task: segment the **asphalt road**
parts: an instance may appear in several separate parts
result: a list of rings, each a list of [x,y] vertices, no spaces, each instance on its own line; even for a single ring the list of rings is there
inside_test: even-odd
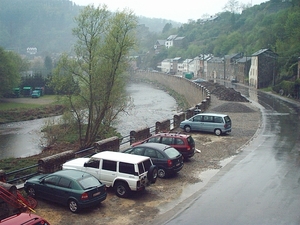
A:
[[[300,224],[300,151],[300,116],[299,118],[300,107],[299,103],[293,104],[289,101],[284,101],[276,97],[252,90],[248,90],[240,89],[244,94],[261,105],[262,119],[262,126],[259,135],[238,155],[228,164],[217,173],[204,188],[200,190],[191,197],[166,214],[156,221],[159,224],[204,224],[223,225],[228,224],[232,225],[237,224]]]

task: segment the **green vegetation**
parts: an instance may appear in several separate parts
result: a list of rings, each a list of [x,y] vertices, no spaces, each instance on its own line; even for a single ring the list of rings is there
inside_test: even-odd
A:
[[[104,138],[107,130],[120,112],[124,111],[129,106],[130,100],[125,91],[126,83],[128,79],[126,74],[129,64],[128,56],[130,51],[135,45],[135,41],[134,31],[137,25],[137,19],[131,11],[127,11],[117,12],[113,14],[109,12],[105,6],[101,7],[87,6],[81,12],[75,19],[77,27],[73,29],[73,33],[77,40],[74,50],[76,57],[71,57],[65,54],[61,57],[55,70],[51,84],[57,94],[64,95],[66,100],[65,104],[69,109],[63,117],[63,123],[68,129],[72,129],[77,132],[77,140],[79,140],[81,148],[86,148],[92,146],[96,140]]]

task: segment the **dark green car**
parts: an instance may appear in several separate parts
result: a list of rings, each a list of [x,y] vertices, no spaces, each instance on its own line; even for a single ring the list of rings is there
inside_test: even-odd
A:
[[[71,212],[75,213],[82,209],[96,206],[106,199],[107,195],[106,188],[100,181],[93,176],[85,172],[76,170],[62,170],[51,174],[45,174],[36,176],[27,180],[24,185],[24,188],[28,195],[39,198],[59,203],[68,206]]]

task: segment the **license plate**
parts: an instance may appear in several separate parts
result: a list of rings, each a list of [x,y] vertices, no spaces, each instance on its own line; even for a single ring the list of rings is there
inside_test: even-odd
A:
[[[179,166],[180,164],[181,163],[177,163],[176,166]]]
[[[94,193],[93,196],[94,197],[100,195],[100,192],[96,192],[98,193]]]

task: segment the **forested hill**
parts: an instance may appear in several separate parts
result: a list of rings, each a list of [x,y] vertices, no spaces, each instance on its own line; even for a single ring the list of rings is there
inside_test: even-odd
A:
[[[208,20],[201,20],[201,19],[184,24],[178,30],[172,30],[166,34],[162,35],[161,39],[167,37],[171,34],[176,34],[181,37],[185,37],[184,46],[179,48],[171,48],[165,52],[163,51],[155,57],[160,61],[165,58],[170,58],[179,56],[185,59],[192,58],[201,54],[212,54],[219,57],[226,55],[239,53],[241,52],[249,56],[255,52],[263,48],[268,48],[278,54],[278,72],[290,75],[297,74],[297,62],[300,55],[300,0],[272,0],[267,2],[244,9],[241,13],[236,13],[228,11],[222,12]]]
[[[21,54],[27,53],[26,52],[27,47],[36,47],[40,53],[44,53],[44,55],[55,53],[68,52],[74,42],[74,39],[72,35],[72,29],[75,25],[74,21],[74,17],[78,15],[83,6],[79,6],[68,0],[0,0],[0,46],[8,50],[13,50]],[[161,32],[166,23],[172,22],[168,20],[156,18],[139,17],[139,21],[147,26],[150,31]],[[174,23],[174,25],[179,26],[179,24]]]

